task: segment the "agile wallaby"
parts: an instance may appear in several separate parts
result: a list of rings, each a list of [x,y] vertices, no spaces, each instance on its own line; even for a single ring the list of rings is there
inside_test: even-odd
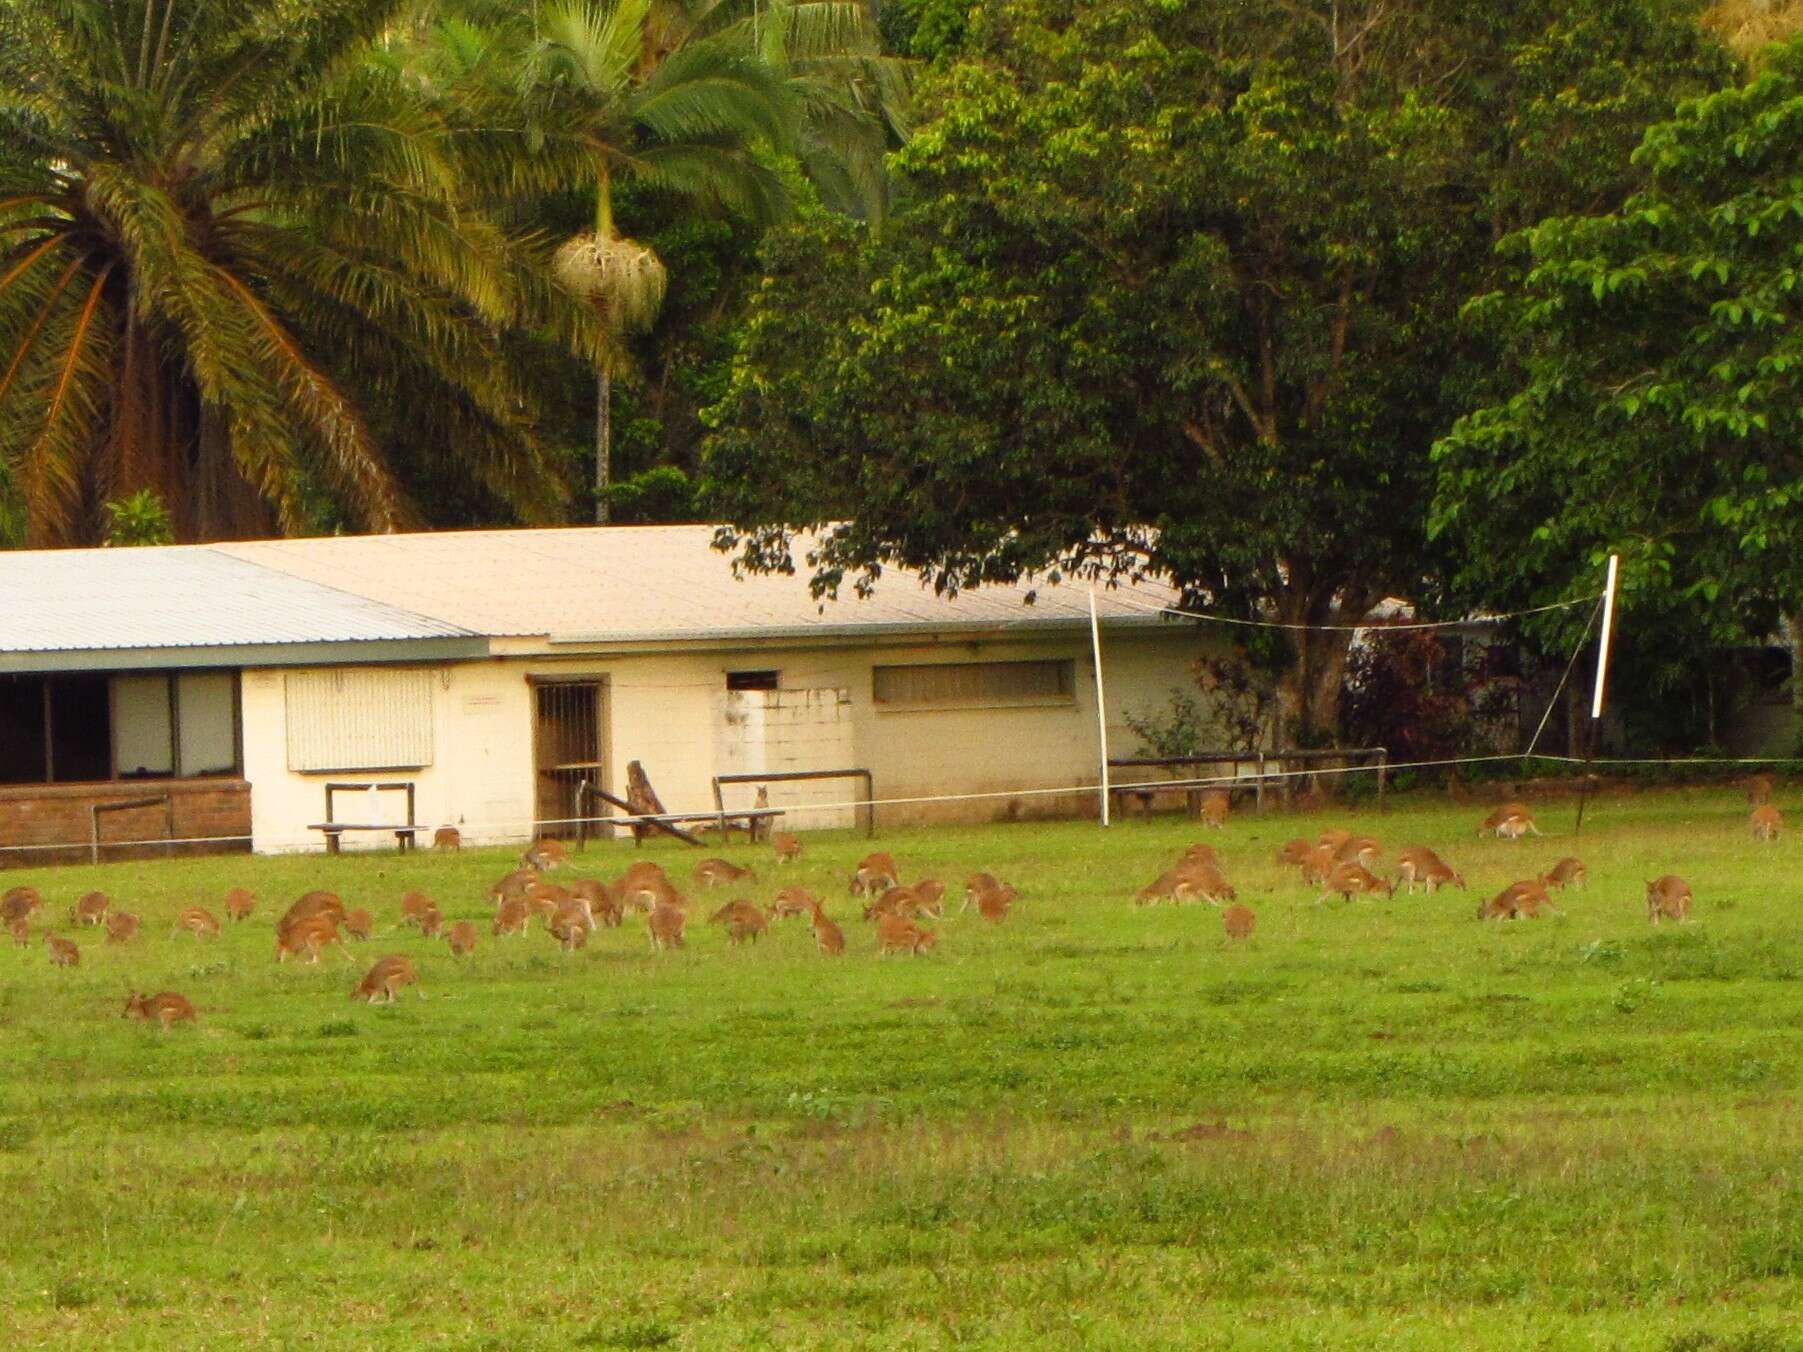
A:
[[[937,939],[937,934],[897,915],[883,915],[878,921],[879,954],[904,953],[918,955],[935,946]]]
[[[257,895],[251,890],[240,887],[231,887],[224,896],[224,905],[228,918],[234,922],[241,922],[249,917],[253,912]]]
[[[1243,941],[1251,937],[1256,927],[1256,915],[1250,908],[1242,904],[1234,904],[1223,910],[1223,922],[1225,933],[1230,940]]]
[[[1646,896],[1649,922],[1656,925],[1665,918],[1684,924],[1689,921],[1693,900],[1693,894],[1689,884],[1677,875],[1667,875],[1647,883]]]
[[[111,900],[104,892],[91,891],[78,900],[71,910],[70,920],[73,925],[97,926],[103,924],[105,917],[111,906]]]
[[[165,991],[149,996],[136,992],[130,993],[121,1016],[145,1021],[156,1020],[165,1030],[178,1022],[198,1022],[193,1004],[184,996],[175,992]]]
[[[1750,827],[1752,836],[1756,841],[1775,842],[1779,837],[1783,823],[1782,815],[1777,807],[1768,802],[1753,809],[1750,815]]]
[[[184,909],[178,918],[177,927],[188,931],[199,937],[216,937],[221,931],[220,923],[205,907],[195,906]]]
[[[388,955],[379,959],[351,992],[351,998],[373,1003],[379,1000],[392,1004],[398,992],[408,985],[413,985],[423,999],[425,993],[419,984],[417,971],[412,961],[403,955]]]

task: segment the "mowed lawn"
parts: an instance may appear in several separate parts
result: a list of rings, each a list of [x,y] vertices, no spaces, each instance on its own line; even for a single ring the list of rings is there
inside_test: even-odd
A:
[[[568,957],[545,935],[490,939],[487,886],[512,864],[505,852],[181,861],[5,872],[0,885],[37,884],[54,927],[83,946],[78,970],[53,969],[43,946],[0,949],[0,1316],[5,1345],[140,1347],[1411,1347],[1757,1349],[1803,1346],[1803,838],[1753,847],[1735,794],[1703,790],[1601,798],[1576,840],[1568,802],[1539,808],[1544,839],[1476,840],[1482,808],[1427,798],[1316,816],[1240,816],[1210,838],[1259,924],[1250,944],[1229,946],[1213,906],[1135,907],[1131,896],[1200,832],[1181,819],[884,832],[908,879],[992,870],[1022,890],[1006,925],[949,912],[930,957],[880,959],[844,883],[864,839],[820,836],[788,870],[742,844],[722,853],[759,866],[758,900],[790,880],[812,885],[847,929],[847,956],[823,959],[802,919],[739,951],[704,916],[739,888],[694,895],[687,949],[655,956],[637,919]],[[1325,906],[1272,856],[1283,840],[1336,823],[1440,848],[1472,890]],[[271,920],[296,894],[324,886],[375,912],[386,933],[312,966],[274,963]],[[1480,924],[1479,899],[1573,851],[1589,862],[1590,887],[1563,895],[1564,918]],[[395,925],[401,894],[418,887],[484,934],[470,959]],[[375,1009],[347,999],[357,975],[386,951],[415,957],[427,996]],[[236,884],[257,889],[258,913],[213,941],[170,932],[177,913]],[[69,904],[96,886],[145,918],[144,934],[120,948],[65,923]],[[201,1009],[200,1027],[162,1032],[118,1017],[130,989],[183,991]],[[1643,883],[1669,870],[1689,877],[1698,895],[1694,924],[1649,928]],[[576,875],[615,876],[636,856],[687,874],[699,852],[609,843],[577,857]]]

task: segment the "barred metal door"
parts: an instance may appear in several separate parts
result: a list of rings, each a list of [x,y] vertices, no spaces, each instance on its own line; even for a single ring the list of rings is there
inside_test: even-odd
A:
[[[535,682],[534,750],[537,788],[536,807],[540,835],[575,838],[581,829],[570,820],[605,807],[583,790],[587,784],[609,789],[607,773],[606,700],[604,683],[593,680]]]

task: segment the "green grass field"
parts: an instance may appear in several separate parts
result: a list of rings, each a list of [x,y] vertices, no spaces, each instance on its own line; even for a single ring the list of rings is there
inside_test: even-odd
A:
[[[567,958],[546,936],[491,940],[485,889],[511,862],[501,853],[180,861],[4,873],[42,888],[56,930],[77,895],[99,886],[145,918],[145,934],[121,948],[84,929],[79,969],[53,969],[43,946],[0,949],[0,1316],[6,1346],[219,1347],[1406,1347],[1757,1349],[1803,1346],[1803,882],[1794,841],[1753,848],[1738,797],[1719,790],[1601,799],[1575,842],[1569,805],[1542,807],[1543,840],[1474,840],[1479,808],[1406,800],[1387,815],[1239,818],[1213,838],[1260,927],[1249,945],[1229,946],[1211,906],[1135,908],[1130,896],[1197,835],[1183,820],[886,832],[905,872],[957,881],[980,867],[1017,882],[1023,897],[1003,927],[948,913],[935,955],[881,960],[843,885],[863,839],[821,836],[794,870],[760,864],[759,899],[790,879],[820,890],[851,940],[843,960],[819,957],[804,920],[783,922],[757,947],[734,951],[702,917],[731,891],[697,898],[686,951],[653,956],[636,920]],[[1337,819],[1399,844],[1432,843],[1470,878],[1471,892],[1321,906],[1272,851]],[[412,931],[392,930],[314,967],[273,962],[272,916],[309,887],[332,887],[392,927],[404,890],[427,889],[448,916],[482,921],[483,944],[464,962]],[[1592,872],[1561,918],[1484,925],[1479,898],[1575,849]],[[176,912],[237,882],[259,891],[259,913],[212,942],[170,933]],[[368,962],[391,950],[416,957],[428,997],[372,1009],[347,997]],[[202,1021],[165,1033],[118,1017],[130,988],[188,993]],[[1649,928],[1643,880],[1675,869],[1696,886],[1695,924]],[[576,874],[617,875],[635,852],[614,844],[580,855]],[[679,846],[644,851],[684,873],[698,855]]]

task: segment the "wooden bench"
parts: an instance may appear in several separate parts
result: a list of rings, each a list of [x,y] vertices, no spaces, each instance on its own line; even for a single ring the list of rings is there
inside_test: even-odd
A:
[[[398,850],[404,853],[416,848],[418,830],[415,814],[415,785],[410,780],[370,784],[343,782],[329,782],[324,784],[326,822],[311,824],[309,829],[324,833],[327,852],[334,855],[341,853],[341,837],[348,832],[394,833]],[[404,792],[406,796],[406,820],[402,824],[345,822],[335,821],[334,795],[339,792],[368,794],[372,792]]]

